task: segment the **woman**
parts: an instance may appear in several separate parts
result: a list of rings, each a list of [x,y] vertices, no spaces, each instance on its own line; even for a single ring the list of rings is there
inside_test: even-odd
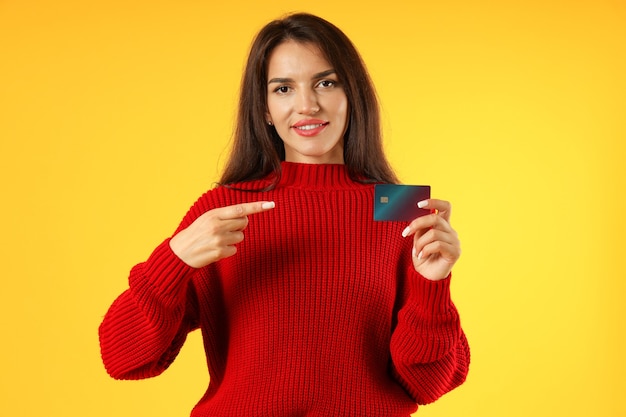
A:
[[[131,269],[129,287],[111,306],[100,327],[102,357],[109,374],[118,379],[140,379],[160,374],[173,362],[189,331],[201,328],[210,376],[208,390],[192,411],[191,416],[406,416],[464,382],[468,369],[470,352],[449,292],[451,269],[460,255],[460,243],[449,223],[450,203],[432,198],[419,204],[433,212],[408,224],[373,221],[374,183],[393,183],[397,181],[382,152],[378,105],[370,79],[355,47],[337,27],[313,15],[295,14],[265,25],[253,43],[243,78],[234,147],[219,186],[199,197],[171,238],[159,245],[148,259]]]

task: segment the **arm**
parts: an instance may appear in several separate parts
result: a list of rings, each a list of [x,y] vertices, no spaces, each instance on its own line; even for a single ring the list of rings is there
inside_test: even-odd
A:
[[[129,288],[116,299],[107,312],[99,329],[102,358],[108,373],[116,379],[140,379],[159,375],[171,364],[184,343],[187,333],[197,327],[195,296],[190,279],[195,270],[185,264],[171,251],[168,239],[158,246],[146,262],[138,264],[130,271]]]
[[[211,209],[207,198],[201,198],[190,210],[172,238],[167,240],[157,247],[148,260],[135,266],[131,271],[128,289],[112,304],[99,329],[102,358],[108,373],[116,379],[137,379],[155,376],[163,372],[173,361],[182,347],[188,333],[198,327],[197,299],[191,277],[197,273],[206,273],[209,265],[236,253],[235,245],[244,239],[243,232],[248,223],[248,215],[271,209],[275,204],[267,202],[248,203]]]
[[[450,278],[438,281],[432,281],[423,277],[410,268],[406,293],[403,297],[405,301],[398,314],[398,321],[391,340],[392,372],[399,382],[418,404],[430,403],[463,383],[467,376],[470,359],[469,346],[460,325],[458,313],[450,298]]]
[[[411,266],[406,265],[402,268],[408,271],[401,283],[400,301],[396,327],[391,339],[391,353],[394,373],[399,381],[419,404],[428,404],[463,383],[467,375],[470,359],[469,346],[460,325],[459,315],[450,298],[450,285],[451,269],[461,255],[460,244],[456,231],[450,226],[451,205],[448,201],[431,199],[420,202],[418,206],[431,209],[431,214],[415,219],[403,232],[404,237],[413,235]]]

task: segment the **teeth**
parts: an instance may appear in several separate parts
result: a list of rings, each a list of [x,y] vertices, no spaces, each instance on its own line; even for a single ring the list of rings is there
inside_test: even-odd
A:
[[[299,126],[298,129],[303,130],[312,130],[316,128],[320,127],[324,124],[315,124],[313,125],[307,125]]]

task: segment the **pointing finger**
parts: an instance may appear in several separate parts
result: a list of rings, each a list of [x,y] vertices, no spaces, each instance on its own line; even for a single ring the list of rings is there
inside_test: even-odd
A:
[[[235,219],[244,217],[248,215],[255,214],[270,210],[275,207],[275,203],[272,201],[259,201],[255,202],[245,203],[223,207],[217,210],[217,215],[219,219],[224,220]]]

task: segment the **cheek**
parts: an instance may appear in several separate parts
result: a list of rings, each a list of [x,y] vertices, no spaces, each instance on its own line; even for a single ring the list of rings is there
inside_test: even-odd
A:
[[[268,111],[275,123],[278,123],[286,118],[289,114],[289,107],[288,103],[284,100],[279,101],[273,100],[275,101],[268,101]]]
[[[342,122],[347,125],[349,114],[349,107],[347,99],[343,99],[339,104],[337,110],[337,114],[339,118],[341,118]]]
[[[276,113],[280,105],[280,101],[275,99],[277,98],[276,97],[272,95],[268,95],[266,102],[267,110],[268,108],[268,113],[272,115]]]

